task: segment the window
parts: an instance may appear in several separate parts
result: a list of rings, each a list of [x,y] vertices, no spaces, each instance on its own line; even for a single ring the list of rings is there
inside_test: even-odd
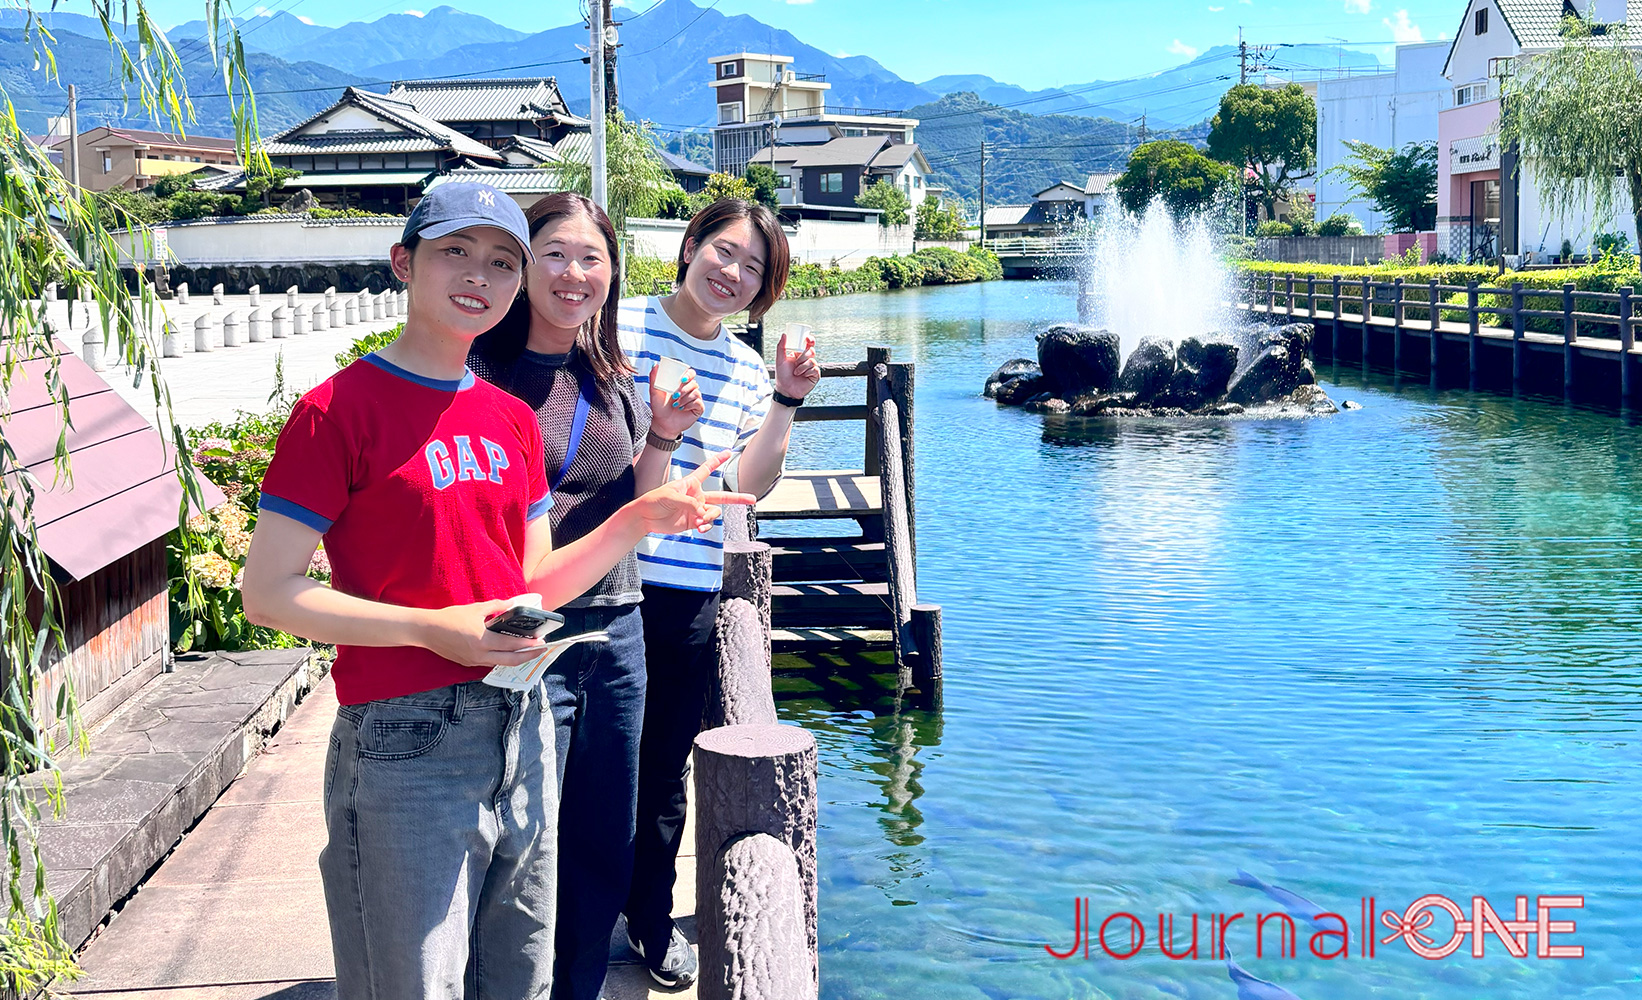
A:
[[[840,130],[844,137],[863,137],[867,135],[866,129],[862,128],[844,128]]]
[[[1480,35],[1487,33],[1488,29],[1488,8],[1485,6],[1476,10],[1474,21],[1474,35]]]
[[[719,115],[718,120],[719,124],[737,124],[743,122],[742,111],[742,103],[738,102],[718,104]]]
[[[1455,106],[1462,106],[1487,100],[1489,88],[1487,84],[1473,84],[1456,88],[1455,93]]]
[[[914,175],[912,179],[914,189],[915,188],[922,188],[922,179],[920,175]]]
[[[379,171],[385,169],[384,158],[380,155],[366,155],[361,157],[361,170]]]
[[[113,166],[112,155],[105,153],[102,157],[102,172],[106,174],[112,172]]]
[[[732,78],[738,75],[738,61],[729,61],[724,63],[720,64],[720,78],[725,79]]]
[[[777,174],[776,187],[779,189],[785,189],[790,190],[792,187],[792,176],[785,174]]]
[[[843,193],[843,172],[828,172],[820,174],[820,189],[822,193]]]

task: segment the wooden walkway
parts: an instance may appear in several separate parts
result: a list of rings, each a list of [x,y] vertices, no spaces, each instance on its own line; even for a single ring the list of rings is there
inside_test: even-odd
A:
[[[1396,371],[1423,371],[1433,377],[1464,374],[1474,389],[1508,381],[1512,392],[1530,389],[1559,392],[1566,397],[1635,404],[1638,391],[1635,299],[1632,287],[1609,293],[1577,290],[1571,283],[1559,289],[1532,289],[1517,281],[1508,287],[1406,282],[1300,277],[1255,274],[1239,289],[1232,305],[1250,314],[1275,320],[1311,322],[1317,329],[1315,347],[1335,360],[1385,361]],[[1529,329],[1530,325],[1554,327],[1557,332]]]

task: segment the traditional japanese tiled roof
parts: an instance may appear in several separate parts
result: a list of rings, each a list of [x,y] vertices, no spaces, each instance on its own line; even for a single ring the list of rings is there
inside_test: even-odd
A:
[[[1106,193],[1112,185],[1123,174],[1112,172],[1090,173],[1082,187],[1086,194],[1098,196]]]
[[[300,155],[312,153],[391,153],[447,151],[489,162],[500,160],[500,155],[488,147],[421,113],[411,104],[403,100],[350,87],[335,105],[269,140],[264,149],[271,155]],[[302,131],[346,105],[358,106],[394,129],[354,130],[307,134]]]
[[[1500,14],[1513,38],[1522,49],[1530,51],[1554,48],[1563,40],[1564,17],[1584,15],[1584,1],[1571,4],[1566,0],[1494,0]],[[1451,61],[1459,41],[1471,32],[1472,8],[1468,5],[1462,15],[1462,22],[1451,44],[1447,60]],[[1626,24],[1633,29],[1642,26],[1642,0],[1627,0]],[[1620,35],[1605,36],[1615,45],[1621,42]]]
[[[505,157],[516,153],[532,160],[538,164],[558,161],[563,157],[553,142],[533,137],[520,135],[511,137],[500,149]]]
[[[1023,224],[1027,215],[1035,205],[1004,205],[989,207],[986,211],[984,219],[984,225],[991,226],[1002,226]]]
[[[415,80],[395,82],[389,92],[389,97],[409,102],[424,116],[442,122],[499,121],[503,120],[534,121],[549,117],[571,124],[584,121],[571,115],[553,78],[438,80]]]
[[[662,150],[657,150],[668,171],[706,177],[713,173],[713,168],[695,163],[675,154]]]
[[[564,189],[564,181],[556,171],[543,169],[487,167],[462,167],[434,178],[427,186],[428,191],[447,183],[483,183],[509,194],[544,194]]]

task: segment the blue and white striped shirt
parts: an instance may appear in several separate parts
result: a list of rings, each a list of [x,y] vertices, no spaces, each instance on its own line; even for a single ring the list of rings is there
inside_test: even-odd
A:
[[[721,324],[713,340],[701,340],[682,331],[663,310],[657,297],[629,297],[619,303],[618,330],[621,346],[635,369],[639,398],[648,403],[648,376],[660,357],[670,357],[694,369],[704,404],[704,414],[684,432],[682,444],[672,455],[669,479],[683,478],[704,463],[710,455],[732,449],[738,456],[707,480],[707,489],[723,489],[722,482],[735,483],[740,451],[762,425],[772,403],[772,386],[762,359],[751,347],[729,334]],[[641,576],[646,584],[701,591],[721,590],[723,557],[723,526],[720,520],[709,533],[651,534],[640,542],[637,552]]]

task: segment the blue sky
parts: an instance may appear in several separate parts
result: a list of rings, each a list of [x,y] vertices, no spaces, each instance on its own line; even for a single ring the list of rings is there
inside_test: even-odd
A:
[[[1465,0],[1029,0],[1002,4],[994,0],[718,0],[717,9],[728,14],[747,13],[833,53],[871,56],[903,77],[917,82],[945,73],[979,73],[1033,89],[1150,73],[1173,66],[1216,44],[1236,44],[1239,24],[1253,43],[1344,41],[1387,57],[1391,42],[1449,38],[1464,10]],[[566,24],[579,17],[577,0],[455,0],[451,5],[522,30],[535,31]],[[268,5],[331,26],[406,10],[406,0],[367,0],[342,5],[315,0],[264,0]],[[162,22],[199,17],[200,0],[151,0]],[[653,0],[624,0],[632,9],[643,11]],[[239,10],[256,9],[244,1]]]

